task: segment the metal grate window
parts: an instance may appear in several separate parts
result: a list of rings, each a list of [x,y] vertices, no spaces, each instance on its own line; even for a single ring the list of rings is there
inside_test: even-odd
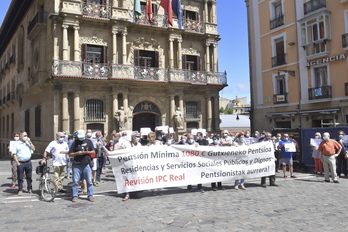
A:
[[[26,131],[29,136],[30,133],[30,129],[29,131],[30,125],[30,111],[29,109],[25,111],[25,133]]]
[[[90,99],[86,101],[85,114],[85,121],[104,121],[105,119],[104,103],[102,100],[96,99]]]
[[[190,101],[192,102],[187,102],[186,105],[186,118],[191,119],[195,118],[199,118],[198,106],[198,102]]]
[[[41,106],[37,106],[36,108],[35,106],[35,137],[41,137]]]

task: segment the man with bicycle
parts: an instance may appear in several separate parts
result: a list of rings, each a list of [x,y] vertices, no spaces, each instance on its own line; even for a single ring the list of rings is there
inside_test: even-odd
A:
[[[18,195],[22,195],[23,191],[22,192],[23,184],[23,177],[25,172],[25,174],[27,182],[27,185],[28,193],[32,193],[32,168],[31,157],[32,153],[35,149],[35,147],[32,143],[26,132],[20,132],[19,137],[19,141],[12,146],[11,148],[11,152],[14,160],[17,164],[18,191]]]
[[[78,198],[78,187],[79,181],[83,178],[85,178],[87,185],[87,197],[90,202],[94,202],[92,176],[90,164],[90,155],[95,152],[93,142],[89,139],[85,138],[86,134],[85,130],[80,129],[77,134],[77,138],[72,144],[69,151],[69,156],[75,158],[72,165],[73,173],[72,196],[72,202],[77,202]]]
[[[42,163],[43,165],[46,161],[47,153],[51,153],[52,154],[52,158],[54,173],[54,180],[56,183],[58,187],[58,191],[64,193],[67,191],[63,189],[63,180],[65,177],[67,165],[68,157],[68,152],[69,150],[68,145],[65,141],[65,136],[63,132],[57,132],[56,135],[56,140],[53,141],[49,143],[44,152],[43,157]]]

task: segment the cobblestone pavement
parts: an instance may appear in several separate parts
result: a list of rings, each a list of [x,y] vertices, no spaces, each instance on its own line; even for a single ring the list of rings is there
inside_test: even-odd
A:
[[[109,165],[106,172],[102,177],[102,182],[95,189],[95,202],[90,202],[82,195],[77,203],[71,203],[69,179],[64,180],[68,193],[58,195],[54,202],[44,202],[38,199],[38,187],[37,174],[33,172],[33,180],[34,194],[25,193],[21,196],[17,196],[17,188],[10,189],[11,183],[10,160],[0,160],[0,231],[54,231],[58,232],[71,231],[192,231],[297,231],[347,231],[348,222],[347,217],[347,205],[345,197],[347,195],[348,179],[341,178],[339,184],[323,182],[323,176],[305,173],[296,173],[298,178],[283,178],[281,173],[277,173],[277,181],[278,187],[267,186],[267,188],[260,187],[260,179],[247,179],[245,185],[248,190],[235,190],[232,183],[224,183],[225,190],[212,191],[209,184],[203,184],[205,193],[195,191],[188,192],[185,186],[178,188],[167,188],[160,191],[163,195],[152,196],[151,191],[144,191],[139,199],[131,199],[125,202],[122,201],[123,195],[117,193],[112,171]],[[36,167],[38,160],[33,160],[33,168]]]

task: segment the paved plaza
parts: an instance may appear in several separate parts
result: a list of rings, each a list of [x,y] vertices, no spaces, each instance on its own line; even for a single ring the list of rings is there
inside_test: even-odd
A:
[[[43,202],[38,199],[38,187],[37,174],[33,172],[33,182],[34,193],[30,195],[26,192],[21,196],[17,196],[17,189],[10,189],[11,183],[10,160],[0,160],[0,231],[43,231],[47,232],[94,231],[150,231],[215,231],[307,231],[347,231],[348,222],[347,217],[348,213],[346,199],[348,187],[348,179],[341,179],[339,184],[323,182],[324,176],[306,173],[296,173],[298,179],[283,178],[281,173],[277,173],[277,180],[278,188],[267,185],[267,189],[260,186],[260,179],[246,179],[246,190],[235,190],[232,183],[224,183],[225,190],[212,191],[209,184],[203,184],[205,193],[195,191],[188,192],[185,186],[177,188],[167,188],[160,191],[163,195],[152,196],[151,191],[144,191],[139,199],[133,199],[123,202],[123,194],[117,194],[116,188],[111,167],[107,166],[106,172],[99,186],[95,188],[95,202],[89,202],[83,195],[76,204],[71,202],[71,197],[66,195],[71,191],[68,178],[64,180],[68,193],[58,195],[54,202]],[[33,169],[39,160],[33,160]]]

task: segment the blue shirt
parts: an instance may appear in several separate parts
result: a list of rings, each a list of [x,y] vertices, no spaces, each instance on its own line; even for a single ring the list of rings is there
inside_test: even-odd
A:
[[[11,147],[11,150],[12,154],[16,154],[18,161],[23,162],[29,161],[31,157],[31,149],[29,143],[24,142],[20,141],[18,141],[18,142],[14,144],[15,145]]]
[[[286,152],[285,150],[285,146],[282,146],[282,144],[289,143],[293,143],[289,140],[282,140],[280,141],[279,142],[278,147],[281,147],[281,158],[292,158],[292,152]]]

